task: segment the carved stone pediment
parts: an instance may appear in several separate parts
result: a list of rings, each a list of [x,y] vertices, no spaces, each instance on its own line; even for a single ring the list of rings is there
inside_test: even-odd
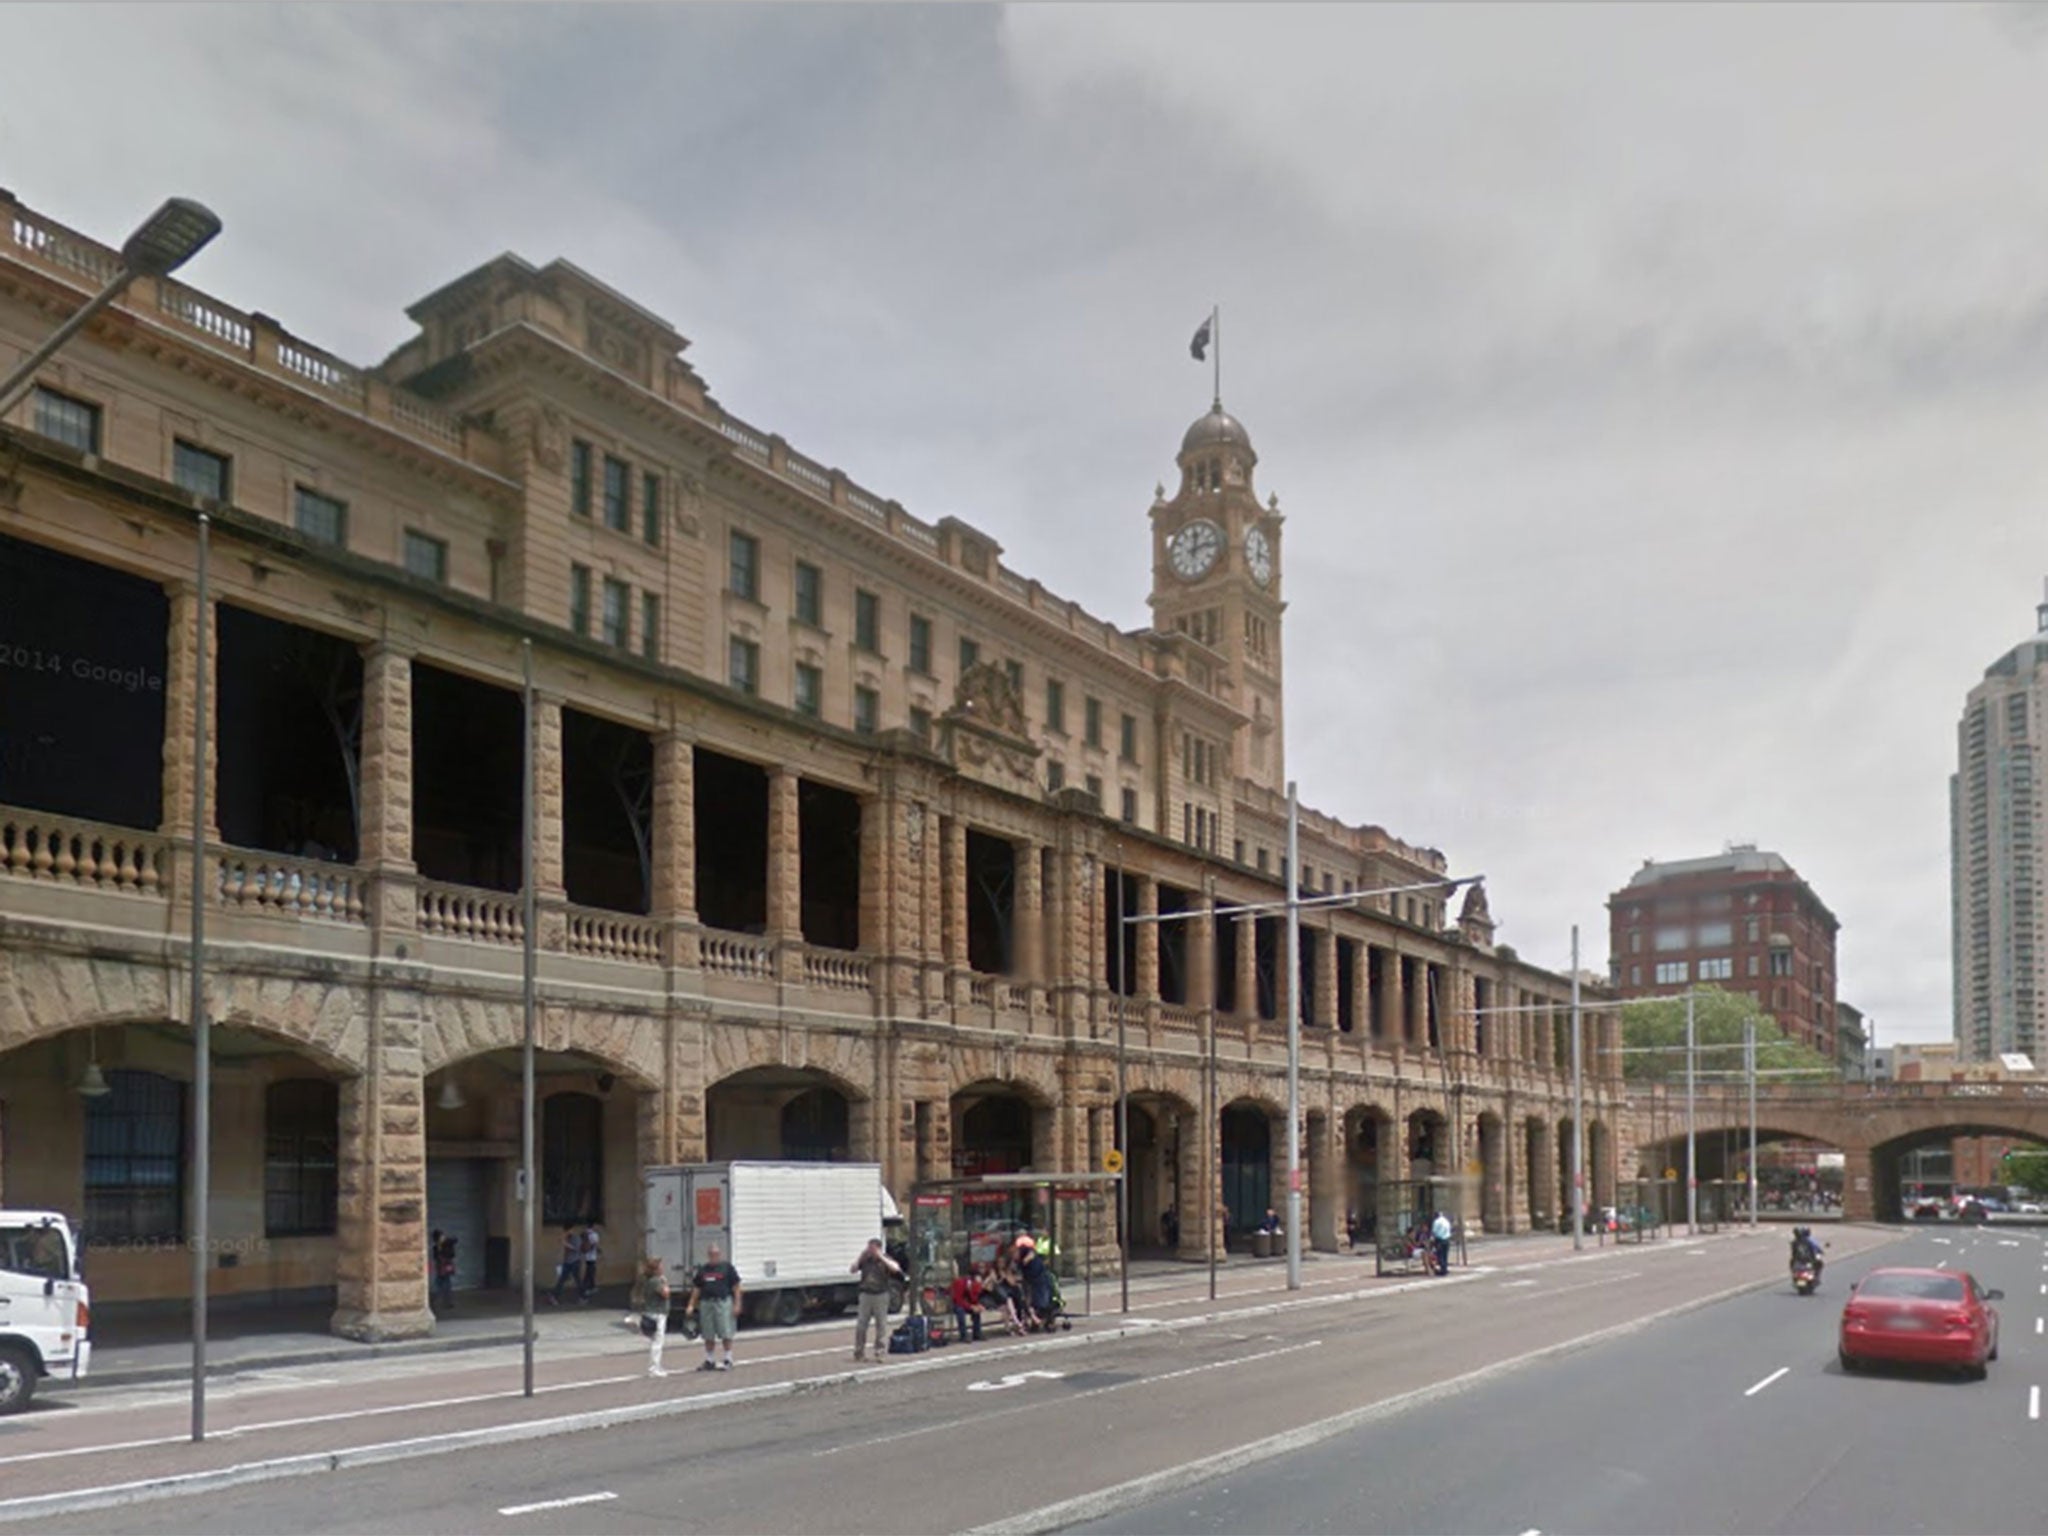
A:
[[[961,773],[1001,788],[1024,794],[1038,793],[1038,760],[1041,748],[1027,737],[1022,705],[1004,670],[991,663],[979,663],[962,675],[953,704],[938,722],[938,752]]]

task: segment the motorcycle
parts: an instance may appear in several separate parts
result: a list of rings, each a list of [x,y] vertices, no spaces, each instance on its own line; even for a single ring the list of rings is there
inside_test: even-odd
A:
[[[1792,1282],[1796,1295],[1809,1296],[1817,1291],[1820,1277],[1818,1268],[1809,1261],[1802,1261],[1792,1267]]]

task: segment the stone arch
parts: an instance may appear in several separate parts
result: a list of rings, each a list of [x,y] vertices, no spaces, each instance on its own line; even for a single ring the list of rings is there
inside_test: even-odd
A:
[[[29,949],[10,956],[10,964],[0,970],[0,1055],[74,1030],[115,1029],[131,1025],[168,1025],[184,1030],[187,999],[181,972],[126,961]],[[286,1044],[340,1077],[363,1072],[367,1058],[367,1001],[359,988],[305,978],[222,971],[209,974],[208,1003],[215,1021]]]
[[[1371,1243],[1377,1231],[1382,1189],[1398,1183],[1403,1174],[1402,1145],[1393,1111],[1379,1102],[1358,1103],[1345,1111],[1343,1123],[1343,1183],[1349,1211],[1356,1211],[1358,1222],[1354,1243]]]
[[[1242,1095],[1224,1103],[1219,1111],[1220,1174],[1223,1193],[1222,1209],[1226,1242],[1247,1242],[1269,1208],[1277,1210],[1282,1197],[1286,1150],[1284,1109],[1261,1097]]]
[[[877,1051],[871,1038],[847,1031],[821,1029],[798,1031],[732,1019],[713,1019],[703,1029],[702,1080],[708,1090],[750,1069],[775,1068],[819,1074],[855,1105],[871,1106],[877,1095]]]
[[[953,1174],[964,1177],[1055,1167],[1054,1118],[1056,1102],[1053,1094],[1027,1078],[981,1078],[959,1085],[949,1096]]]
[[[728,1073],[707,1086],[704,1093],[706,1157],[714,1161],[743,1157],[807,1161],[874,1160],[871,1104],[860,1086],[823,1067],[763,1065]]]
[[[537,1021],[536,1051],[548,1057],[579,1058],[596,1063],[638,1091],[657,1091],[666,1079],[662,1023],[656,1015],[634,1012],[542,1007]],[[524,1026],[520,1006],[516,999],[488,1000],[471,997],[432,997],[421,1025],[422,1075],[430,1077],[474,1058],[521,1050]]]
[[[1200,1147],[1199,1113],[1186,1099],[1172,1092],[1131,1086],[1127,1093],[1127,1136],[1119,1143],[1124,1154],[1133,1250],[1169,1251],[1178,1247],[1182,1218],[1192,1210],[1198,1223],[1200,1203],[1199,1174],[1191,1169],[1190,1152]]]

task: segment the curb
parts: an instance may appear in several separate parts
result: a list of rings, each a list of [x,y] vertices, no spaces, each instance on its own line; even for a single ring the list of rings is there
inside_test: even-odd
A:
[[[248,1357],[208,1364],[207,1380],[217,1381],[255,1372],[333,1362],[425,1356],[521,1344],[523,1335],[517,1330],[506,1333],[438,1340],[398,1341],[381,1344],[343,1344],[332,1347],[272,1355]],[[74,1390],[126,1387],[190,1379],[190,1364],[95,1371],[76,1384]]]

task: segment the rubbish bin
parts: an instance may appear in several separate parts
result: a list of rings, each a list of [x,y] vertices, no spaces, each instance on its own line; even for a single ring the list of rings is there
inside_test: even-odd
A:
[[[1255,1258],[1271,1258],[1274,1253],[1274,1234],[1264,1231],[1258,1231],[1253,1234],[1253,1253]]]

